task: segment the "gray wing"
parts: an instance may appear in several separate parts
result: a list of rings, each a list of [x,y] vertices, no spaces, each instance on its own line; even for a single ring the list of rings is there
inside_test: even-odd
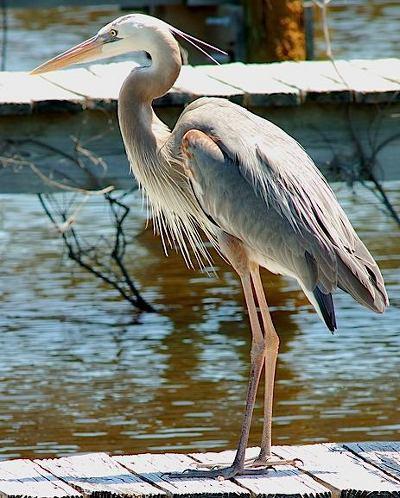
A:
[[[374,260],[355,232],[331,189],[310,158],[297,142],[282,130],[271,123],[226,100],[205,98],[198,100],[186,108],[174,130],[175,147],[180,147],[183,135],[189,130],[199,130],[204,134],[201,143],[193,143],[193,157],[190,165],[194,175],[194,183],[196,196],[204,211],[224,230],[236,236],[256,251],[288,269],[300,282],[306,291],[312,291],[320,307],[334,308],[327,296],[338,286],[352,295],[357,301],[375,311],[382,312],[388,303],[382,276]]]

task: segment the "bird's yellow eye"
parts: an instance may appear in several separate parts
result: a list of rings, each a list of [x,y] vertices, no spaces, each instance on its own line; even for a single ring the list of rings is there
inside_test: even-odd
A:
[[[113,37],[117,37],[118,33],[115,29],[111,29],[110,31],[110,35]]]

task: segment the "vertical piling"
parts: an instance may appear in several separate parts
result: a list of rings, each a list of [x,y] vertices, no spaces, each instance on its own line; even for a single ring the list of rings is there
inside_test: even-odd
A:
[[[248,62],[263,62],[289,60],[304,60],[306,57],[306,46],[304,22],[304,8],[302,0],[243,0],[245,10],[248,50]]]

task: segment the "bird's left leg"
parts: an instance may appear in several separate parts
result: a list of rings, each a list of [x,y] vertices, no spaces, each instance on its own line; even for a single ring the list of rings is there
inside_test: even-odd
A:
[[[182,478],[189,477],[230,478],[243,473],[250,474],[258,471],[245,469],[245,453],[248,441],[253,411],[259,382],[264,362],[265,341],[259,321],[254,297],[252,289],[250,269],[250,263],[246,253],[240,241],[234,237],[226,234],[221,237],[220,244],[224,254],[229,260],[241,279],[245,299],[248,311],[252,335],[251,354],[251,363],[250,374],[247,392],[245,412],[243,418],[240,437],[235,457],[233,463],[227,467],[210,470],[189,470],[181,474],[170,474],[171,477],[177,477]]]
[[[298,459],[290,460],[281,460],[277,458],[272,458],[271,447],[272,422],[273,395],[276,366],[280,340],[272,321],[264,291],[259,271],[259,266],[254,263],[251,267],[251,278],[261,314],[264,331],[265,350],[264,355],[264,370],[265,380],[264,403],[264,416],[262,437],[260,455],[254,460],[246,461],[246,467],[269,467],[279,465],[290,464],[295,465],[300,462]]]

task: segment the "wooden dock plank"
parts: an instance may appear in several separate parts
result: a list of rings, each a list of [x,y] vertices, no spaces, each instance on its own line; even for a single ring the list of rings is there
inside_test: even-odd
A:
[[[91,497],[112,498],[139,497],[163,498],[168,497],[191,498],[301,498],[350,498],[364,496],[387,498],[400,497],[400,442],[325,444],[296,446],[275,446],[272,451],[279,458],[301,458],[305,465],[298,467],[286,465],[278,466],[260,475],[238,476],[230,480],[183,478],[171,478],[166,474],[173,472],[182,473],[185,469],[196,467],[199,462],[228,465],[232,462],[235,453],[231,451],[212,453],[194,453],[190,455],[174,454],[146,454],[111,457],[104,453],[99,453],[33,461],[22,459],[0,462],[0,498],[72,498]],[[246,454],[247,459],[258,456],[259,448],[249,448]]]
[[[323,482],[342,493],[341,497],[355,497],[360,495],[360,493],[379,493],[384,492],[386,497],[399,497],[400,489],[400,483],[380,470],[359,458],[339,444],[330,443],[326,444],[297,446],[292,447],[288,446],[280,446],[274,447],[274,453],[283,458],[300,458],[304,463],[302,469],[310,475]]]
[[[235,95],[242,95],[244,91],[225,83],[223,83],[208,75],[206,67],[202,66],[183,66],[181,72],[181,73],[173,87],[173,90],[197,97],[202,96],[214,96],[229,97]]]
[[[337,68],[340,74],[354,94],[355,102],[372,104],[371,103],[391,102],[400,100],[400,84],[382,77],[372,72],[358,66],[349,61],[340,60],[335,62]]]
[[[193,67],[183,66],[181,76],[166,97],[158,100],[158,105],[182,105],[192,100],[194,96],[207,95],[225,96],[250,106],[280,106],[297,105],[306,101],[313,101],[321,103],[338,102],[380,103],[400,100],[399,66],[400,62],[397,58],[372,61],[336,61],[336,69],[330,61],[316,61],[288,62],[268,64],[251,64],[235,63],[218,66],[210,65]],[[124,79],[133,68],[144,61],[143,57],[135,56],[135,60],[108,64],[95,64],[86,68],[74,68],[35,77],[23,72],[8,72],[0,73],[0,114],[4,115],[29,113],[34,111],[77,111],[88,108],[93,109],[114,106]]]
[[[320,103],[341,102],[351,102],[353,99],[353,94],[351,90],[344,82],[339,80],[334,67],[330,61],[304,61],[302,62],[286,62],[270,64],[268,70],[273,78],[287,85],[291,85],[297,88],[301,96],[302,102],[316,102]]]
[[[131,473],[116,461],[104,453],[96,453],[92,454],[82,455],[54,459],[36,460],[41,466],[60,479],[61,479],[82,492],[86,496],[117,497],[129,497],[133,496],[148,497],[155,497],[164,496],[164,493],[159,489],[144,481],[137,476]]]
[[[42,468],[38,463],[25,459],[15,459],[17,460],[4,461],[0,462],[0,496],[3,498],[15,498],[19,497],[32,498],[51,498],[60,497],[70,498],[83,496],[78,491]]]
[[[180,75],[172,88],[164,98],[157,100],[156,105],[184,105],[200,96],[216,96],[229,97],[233,95],[239,95],[243,92],[226,84],[221,83],[209,77],[205,72],[191,66],[183,66]],[[91,82],[85,86],[71,77],[74,91],[81,92],[83,88],[87,98],[92,98],[93,92],[90,88],[90,84],[95,84],[99,89],[99,93],[98,98],[105,99],[117,100],[120,89],[124,80],[132,69],[137,66],[136,62],[126,62],[122,63],[114,63],[112,68],[99,64],[90,66],[89,71],[92,75]],[[59,71],[58,81],[62,83],[63,77]],[[100,79],[102,83],[96,82],[96,78]],[[95,109],[95,104],[90,107]]]
[[[186,469],[195,467],[196,463],[193,459],[186,455],[178,454],[140,454],[142,455],[118,456],[112,458],[122,465],[163,490],[168,494],[183,497],[192,497],[198,495],[203,495],[209,497],[247,497],[250,495],[249,491],[228,480],[224,481],[219,481],[214,479],[180,478],[169,478],[167,473],[175,472],[180,473]]]
[[[400,481],[400,442],[363,442],[359,443],[349,443],[344,445],[344,447],[352,451],[365,460]]]
[[[54,72],[40,76],[53,85],[79,95],[84,98],[84,104],[87,109],[95,109],[100,107],[99,102],[103,106],[112,102],[112,107],[116,107],[116,101],[119,93],[115,93],[113,87],[115,84],[110,85],[109,78],[102,78],[96,75],[91,71],[85,68],[72,69],[74,70]]]
[[[351,63],[356,66],[362,69],[367,70],[385,79],[398,83],[400,83],[400,59],[388,58],[389,59],[369,60],[352,60]]]
[[[123,82],[131,71],[139,65],[137,60],[132,61],[118,62],[114,63],[102,64],[99,63],[90,65],[88,69],[94,76],[104,81],[109,94],[108,99],[117,100]]]
[[[329,498],[331,494],[330,490],[294,466],[284,465],[286,466],[278,466],[274,469],[269,470],[265,475],[251,476],[241,476],[234,478],[234,481],[250,491],[252,494],[262,498],[272,498],[278,496],[301,496],[325,498]],[[207,453],[194,453],[190,455],[200,462],[209,464],[216,463],[223,463],[230,464],[233,460],[235,455],[235,451],[223,451],[225,452]],[[249,448],[246,452],[246,458],[255,458],[259,452],[259,448]]]
[[[59,88],[40,77],[35,77],[23,72],[0,72],[0,114],[29,113],[33,111],[42,111],[49,110],[53,111],[66,110],[82,110],[82,103],[84,99],[81,96],[69,91]]]
[[[245,104],[256,106],[275,106],[298,105],[300,102],[299,90],[293,86],[275,80],[271,75],[269,69],[271,65],[263,64],[244,64],[239,62],[218,66],[214,65],[200,66],[196,69],[205,73],[214,79],[222,83],[235,87],[245,94]]]

